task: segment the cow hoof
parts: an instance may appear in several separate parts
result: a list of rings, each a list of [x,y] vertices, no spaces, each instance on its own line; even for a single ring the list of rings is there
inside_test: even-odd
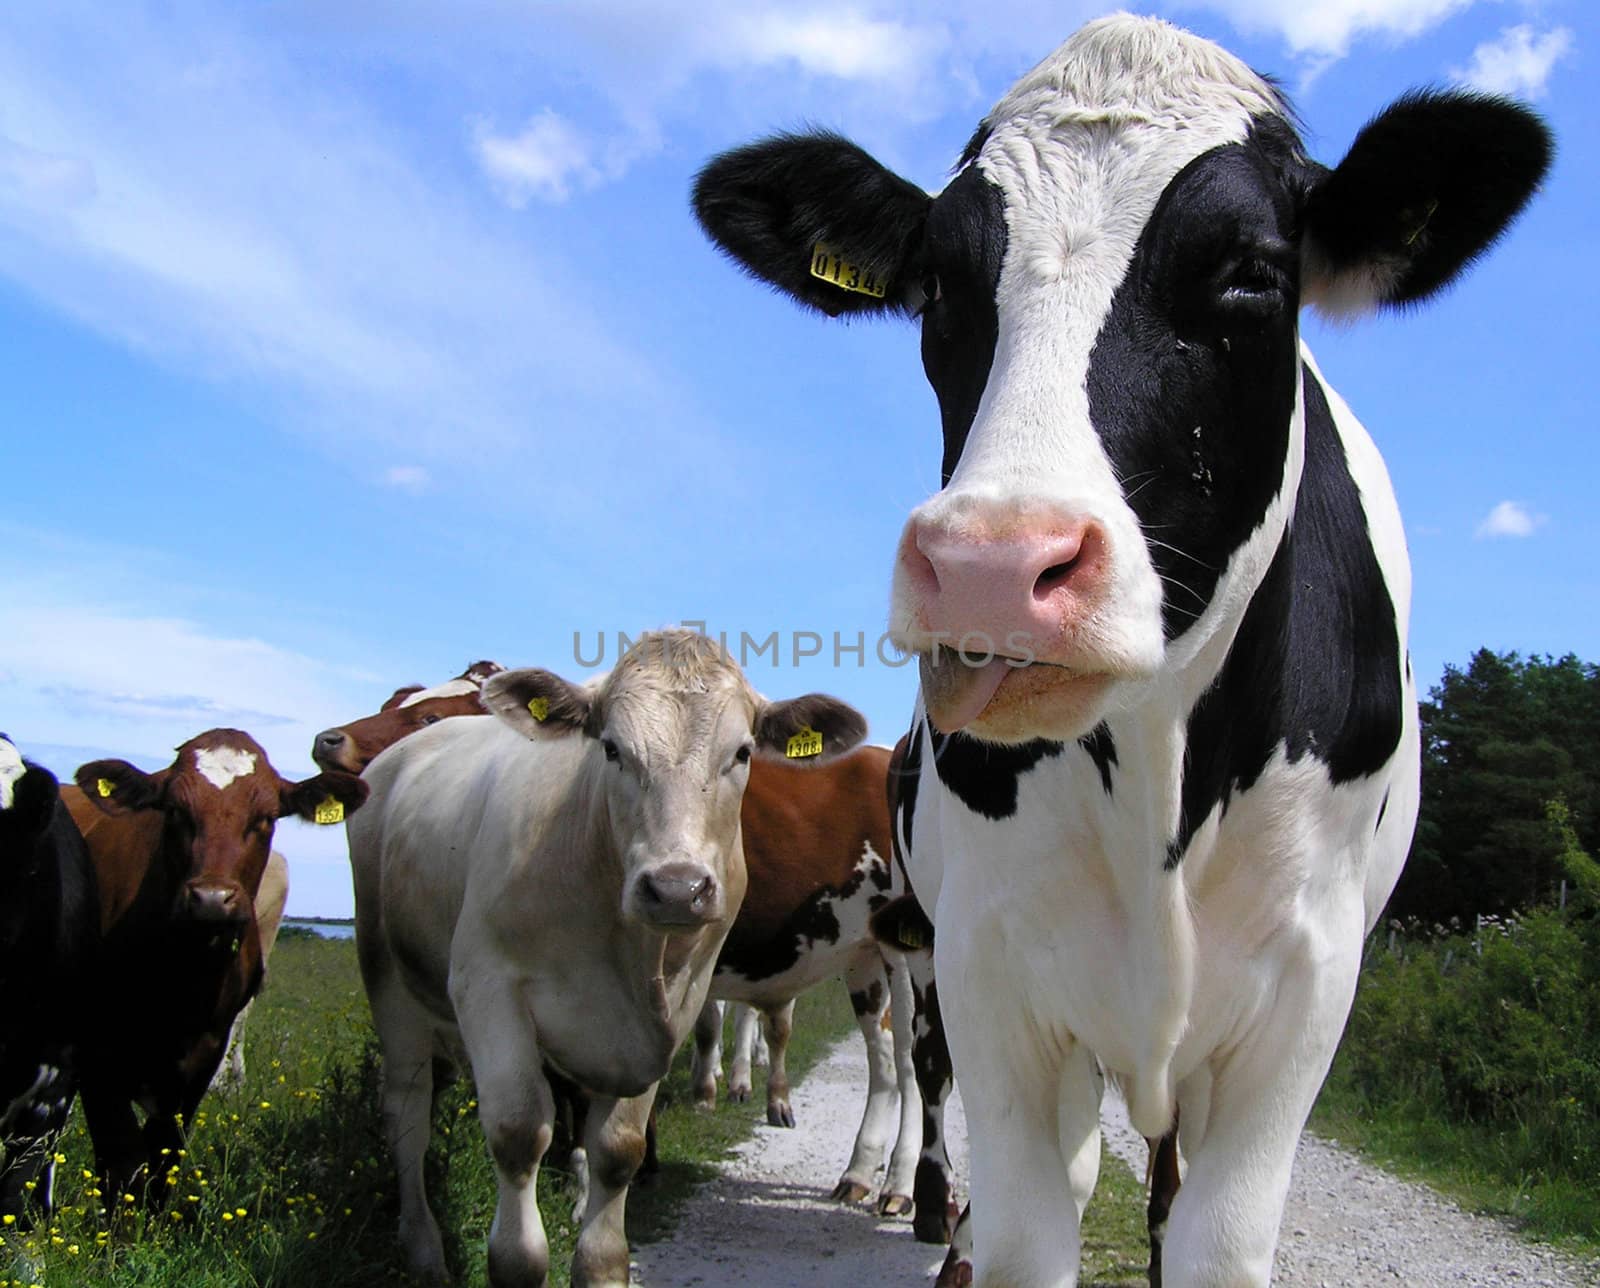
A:
[[[832,1200],[844,1203],[854,1204],[862,1201],[867,1198],[870,1193],[869,1187],[848,1178],[843,1178],[835,1187],[830,1196]]]
[[[939,1267],[939,1276],[933,1283],[933,1288],[970,1288],[973,1283],[973,1263],[963,1258],[950,1258],[944,1259],[944,1266]]]
[[[909,1196],[902,1194],[885,1194],[880,1197],[877,1207],[878,1214],[884,1217],[899,1217],[911,1212],[913,1204]]]
[[[752,1089],[748,1086],[737,1086],[729,1084],[727,1095],[730,1102],[743,1103],[750,1101]]]
[[[913,1229],[916,1240],[923,1243],[942,1245],[949,1244],[953,1234],[955,1222],[955,1215],[949,1211],[936,1208],[930,1211],[917,1205],[913,1218]]]
[[[767,1110],[767,1120],[769,1125],[776,1127],[794,1128],[796,1123],[792,1108],[786,1102],[779,1104],[769,1104]]]
[[[709,1097],[697,1095],[694,1102],[696,1108],[705,1111],[713,1111],[716,1107],[716,1097],[714,1093]]]

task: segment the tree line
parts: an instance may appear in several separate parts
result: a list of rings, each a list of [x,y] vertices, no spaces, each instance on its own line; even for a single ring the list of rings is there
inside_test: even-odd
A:
[[[1450,664],[1422,707],[1422,798],[1413,850],[1388,906],[1388,917],[1425,926],[1472,923],[1480,916],[1502,916],[1560,901],[1563,879],[1569,879],[1572,845],[1592,855],[1600,852],[1600,668],[1571,654],[1556,659],[1480,649],[1463,669]]]

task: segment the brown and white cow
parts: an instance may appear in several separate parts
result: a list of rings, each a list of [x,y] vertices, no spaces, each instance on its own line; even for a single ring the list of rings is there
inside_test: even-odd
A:
[[[313,741],[312,756],[320,768],[359,774],[381,752],[401,738],[448,717],[485,714],[478,696],[485,680],[506,669],[497,662],[481,660],[468,666],[460,675],[435,687],[408,686],[397,689],[376,714],[318,733]]]
[[[543,670],[505,671],[486,682],[482,698],[496,719],[443,721],[397,743],[367,769],[374,805],[350,823],[360,960],[384,1055],[384,1115],[399,1174],[401,1239],[414,1271],[437,1282],[446,1276],[440,1232],[426,1202],[423,1175],[435,1057],[465,1058],[473,1074],[500,1192],[487,1258],[491,1284],[545,1284],[550,1254],[534,1196],[538,1166],[552,1135],[553,1097],[543,1069],[547,1061],[592,1095],[585,1140],[592,1176],[571,1272],[574,1286],[627,1285],[629,1266],[622,1219],[626,1188],[644,1153],[644,1126],[659,1081],[706,1000],[714,961],[746,891],[739,806],[757,747],[782,752],[798,735],[821,734],[820,758],[846,751],[866,732],[861,715],[831,697],[765,702],[715,643],[687,631],[646,634],[606,677],[581,688]]]
[[[911,1004],[909,979],[893,970],[899,954],[878,944],[867,926],[872,913],[896,893],[896,872],[889,862],[889,819],[885,798],[886,748],[865,747],[826,765],[798,767],[787,761],[759,760],[752,765],[741,812],[748,885],[746,899],[719,957],[707,1007],[696,1026],[693,1082],[700,1105],[714,1105],[721,1058],[722,1000],[752,1006],[764,1017],[768,1034],[767,1122],[794,1127],[784,1062],[796,996],[826,980],[843,977],[868,1049],[869,1088],[863,1118],[847,1165],[832,1195],[842,1201],[855,1202],[870,1193],[899,1110],[898,1141],[879,1198],[879,1209],[888,1216],[908,1210],[919,1135],[919,1102],[910,1063]],[[311,751],[319,766],[361,772],[380,752],[414,731],[447,717],[488,714],[477,696],[483,680],[505,668],[482,660],[442,686],[400,688],[378,713],[317,734]],[[728,1091],[735,1100],[750,1097],[753,1013],[741,1013]],[[643,1171],[655,1171],[653,1124]],[[572,1163],[582,1178],[584,1165],[580,1147]],[[573,1106],[575,1125],[582,1122],[580,1104]]]
[[[254,738],[241,731],[217,728],[182,744],[171,766],[152,775],[120,760],[94,761],[79,768],[76,788],[61,793],[86,842],[95,868],[103,936],[101,976],[80,1056],[80,1094],[100,1170],[109,1195],[128,1193],[142,1167],[147,1185],[164,1166],[163,1151],[182,1147],[186,1127],[221,1060],[232,1023],[262,983],[263,966],[254,906],[278,817],[290,814],[326,821],[358,808],[366,798],[366,784],[348,773],[322,773],[301,782],[284,781]],[[160,1200],[166,1187],[150,1185],[150,1197]],[[147,1111],[142,1129],[133,1106]]]

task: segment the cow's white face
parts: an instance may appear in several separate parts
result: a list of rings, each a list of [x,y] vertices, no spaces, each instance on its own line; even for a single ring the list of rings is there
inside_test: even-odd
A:
[[[753,272],[827,313],[898,310],[922,317],[924,366],[942,409],[944,489],[912,514],[897,548],[890,631],[920,657],[926,705],[936,727],[1003,743],[1084,736],[1118,700],[1132,702],[1155,677],[1193,702],[1271,563],[1291,514],[1304,458],[1304,410],[1296,315],[1303,296],[1345,310],[1410,303],[1437,290],[1494,239],[1527,200],[1550,158],[1549,138],[1534,116],[1504,101],[1468,94],[1411,95],[1376,118],[1333,172],[1305,158],[1281,96],[1224,50],[1160,22],[1121,16],[1092,22],[1024,78],[983,122],[951,184],[930,198],[839,137],[817,134],[769,139],[714,159],[696,180],[695,211],[711,237]],[[818,243],[853,270],[817,277]],[[860,280],[884,285],[882,297],[848,292]]]
[[[1285,516],[1269,513],[1273,498],[1291,494],[1298,464],[1288,433],[1295,403],[1298,259],[1285,167],[1303,165],[1269,88],[1240,65],[1197,42],[1177,41],[1150,62],[1098,79],[1115,26],[1070,43],[1022,82],[992,114],[973,163],[930,207],[922,257],[924,362],[944,412],[946,488],[912,514],[898,547],[890,622],[899,644],[920,656],[925,698],[937,726],[1003,742],[1084,735],[1123,689],[1192,654],[1215,629],[1222,573],[1252,586],[1265,569]]]
[[[592,739],[594,789],[602,796],[612,841],[621,866],[621,916],[666,933],[688,933],[730,922],[744,896],[745,874],[740,831],[740,809],[752,755],[759,747],[782,754],[803,727],[818,734],[821,758],[847,751],[865,734],[865,721],[847,705],[819,695],[768,703],[752,691],[739,669],[713,642],[685,630],[644,636],[605,679],[592,687],[578,687],[542,670],[505,671],[487,680],[482,691],[485,708],[523,733],[537,737],[583,736]]]
[[[27,771],[21,756],[15,746],[6,738],[0,736],[0,810],[12,809],[15,784]]]

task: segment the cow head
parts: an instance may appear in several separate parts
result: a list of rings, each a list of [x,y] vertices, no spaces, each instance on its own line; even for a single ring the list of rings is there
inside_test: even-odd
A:
[[[866,734],[865,719],[843,702],[820,694],[771,703],[753,692],[737,665],[714,642],[687,630],[645,634],[608,675],[589,686],[579,686],[539,669],[505,671],[484,685],[483,703],[492,713],[530,738],[587,738],[623,870],[622,914],[666,932],[694,930],[729,919],[743,897],[745,878],[739,812],[753,752],[761,750],[816,764],[850,749]]]
[[[1225,648],[1292,515],[1304,452],[1299,306],[1310,301],[1338,314],[1407,306],[1436,292],[1496,239],[1534,191],[1550,160],[1551,139],[1535,115],[1499,98],[1468,92],[1410,94],[1372,120],[1334,170],[1307,159],[1280,92],[1220,48],[1158,21],[1119,16],[1091,23],[1016,84],[984,120],[943,192],[930,197],[839,136],[817,133],[774,138],[716,157],[697,178],[693,205],[709,237],[752,273],[826,314],[899,312],[921,318],[923,366],[941,407],[944,489],[912,512],[897,549],[889,629],[901,646],[918,654],[927,708],[937,727],[1001,743],[1080,736],[1156,677],[1183,671],[1213,642]]]
[[[505,669],[498,663],[485,660],[472,664],[460,676],[435,687],[410,686],[398,689],[377,713],[343,726],[327,729],[315,736],[311,755],[318,766],[325,770],[360,774],[382,750],[419,729],[448,717],[486,714],[478,696],[485,680]]]
[[[88,799],[108,816],[158,810],[163,821],[161,856],[176,892],[178,919],[206,929],[238,928],[250,923],[254,898],[268,857],[277,819],[292,815],[315,821],[331,821],[359,807],[367,798],[367,785],[355,775],[328,771],[297,783],[284,780],[271,765],[265,752],[250,735],[233,729],[215,729],[182,744],[169,768],[149,774],[122,760],[96,760],[80,767],[75,780]]]
[[[35,845],[52,821],[58,796],[58,781],[48,770],[24,760],[14,743],[0,733],[0,890],[22,873],[17,866],[31,862]]]

